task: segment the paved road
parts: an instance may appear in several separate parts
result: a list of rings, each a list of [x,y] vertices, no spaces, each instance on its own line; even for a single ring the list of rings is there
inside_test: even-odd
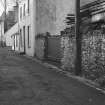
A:
[[[0,48],[0,105],[105,105],[105,95],[96,90],[81,83],[71,78],[69,78],[64,75],[53,70],[49,68],[49,69],[29,59],[17,54],[12,53],[6,48]]]

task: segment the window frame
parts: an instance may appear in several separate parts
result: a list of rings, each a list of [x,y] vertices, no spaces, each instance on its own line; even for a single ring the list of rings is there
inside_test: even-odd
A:
[[[31,48],[31,26],[29,26],[31,25],[27,26],[27,32],[28,42],[27,45],[28,43],[28,48]]]
[[[18,36],[16,34],[16,47],[18,47]]]
[[[23,40],[22,33],[22,29],[20,29],[20,46],[23,47]]]
[[[28,0],[27,3],[27,11],[29,15],[30,12],[30,0]]]
[[[23,11],[23,15],[24,17],[26,15],[25,11],[26,13],[25,9],[26,11],[26,4],[24,2]]]
[[[22,18],[22,5],[20,8],[20,21]]]

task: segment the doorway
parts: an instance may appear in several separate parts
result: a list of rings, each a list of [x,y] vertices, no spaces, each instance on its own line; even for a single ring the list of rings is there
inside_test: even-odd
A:
[[[23,32],[24,44],[24,55],[26,53],[26,49],[25,38],[25,26],[23,26]]]

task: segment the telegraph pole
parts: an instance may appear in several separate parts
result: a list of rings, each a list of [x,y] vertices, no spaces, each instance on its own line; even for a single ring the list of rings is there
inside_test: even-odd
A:
[[[76,30],[75,28],[76,36],[76,52],[75,65],[75,74],[77,75],[81,75],[81,70],[82,66],[81,68],[82,64],[82,59],[81,52],[82,54],[81,49],[81,45],[82,41],[81,43],[82,36],[80,32],[80,0],[76,0],[76,6],[75,4],[76,10],[76,20],[75,24],[77,24],[75,26]]]

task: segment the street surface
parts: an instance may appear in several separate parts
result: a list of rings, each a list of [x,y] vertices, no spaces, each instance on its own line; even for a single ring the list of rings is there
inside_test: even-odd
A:
[[[17,54],[14,53],[6,48],[0,48],[0,105],[105,105],[105,95],[98,91],[79,82],[78,81],[71,78],[67,77],[62,73],[56,72],[57,71],[50,69],[52,68],[47,68],[44,66],[21,55]]]

